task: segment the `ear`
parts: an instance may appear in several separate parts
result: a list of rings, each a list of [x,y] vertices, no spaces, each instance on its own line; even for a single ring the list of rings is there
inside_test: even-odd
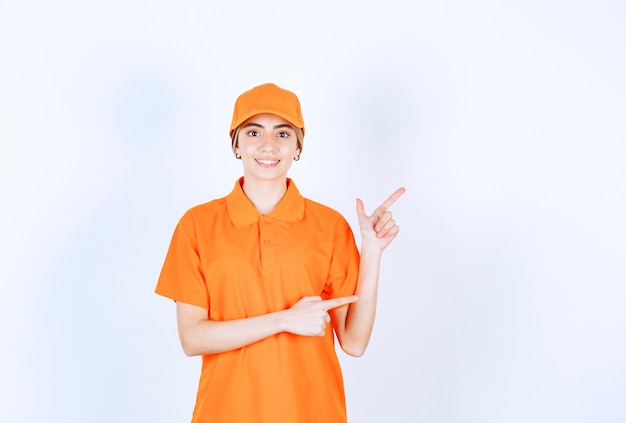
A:
[[[239,128],[236,128],[233,132],[231,139],[231,146],[234,153],[237,154],[238,152],[238,142]]]

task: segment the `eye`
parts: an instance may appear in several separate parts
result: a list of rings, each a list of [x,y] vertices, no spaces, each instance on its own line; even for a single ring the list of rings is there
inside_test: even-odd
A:
[[[260,135],[260,133],[256,130],[249,130],[247,133],[248,136],[251,137],[256,137]]]
[[[277,134],[277,137],[282,138],[287,138],[291,135],[290,133],[286,131],[282,131]]]

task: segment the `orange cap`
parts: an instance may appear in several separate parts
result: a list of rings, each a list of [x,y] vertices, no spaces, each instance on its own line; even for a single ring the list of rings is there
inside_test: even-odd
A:
[[[304,134],[304,124],[299,101],[297,97],[293,92],[283,89],[272,83],[267,83],[248,90],[239,96],[235,104],[230,130],[230,137],[238,126],[251,117],[263,113],[270,113],[279,116],[295,126],[301,128]]]

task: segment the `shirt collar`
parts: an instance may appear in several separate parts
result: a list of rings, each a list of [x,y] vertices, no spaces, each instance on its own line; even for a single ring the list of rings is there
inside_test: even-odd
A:
[[[226,203],[229,216],[235,227],[239,228],[257,222],[261,215],[255,208],[246,196],[242,189],[243,181],[243,176],[237,180],[232,191],[226,198]],[[299,192],[295,184],[291,179],[287,178],[287,191],[274,210],[266,216],[288,222],[296,222],[302,220],[304,215],[304,199]]]

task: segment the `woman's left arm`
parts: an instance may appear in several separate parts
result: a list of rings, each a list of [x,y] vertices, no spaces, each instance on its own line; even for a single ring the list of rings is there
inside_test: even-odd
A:
[[[378,284],[381,257],[384,250],[395,238],[400,231],[392,217],[392,213],[388,210],[395,201],[405,192],[405,188],[399,188],[379,207],[370,216],[366,214],[362,200],[358,199],[356,208],[362,241],[360,254],[361,254],[358,279],[355,295],[360,299],[348,306],[331,310],[332,320],[337,337],[342,348],[347,354],[357,357],[361,356],[365,351],[372,332],[376,311]]]

